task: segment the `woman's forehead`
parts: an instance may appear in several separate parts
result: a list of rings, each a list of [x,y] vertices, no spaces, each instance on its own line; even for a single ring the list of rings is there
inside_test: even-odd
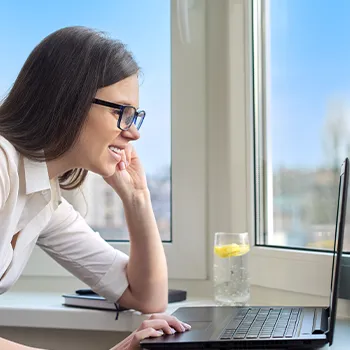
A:
[[[118,82],[100,89],[97,92],[96,97],[102,99],[118,104],[131,105],[138,108],[139,98],[139,87],[137,74],[132,76]]]

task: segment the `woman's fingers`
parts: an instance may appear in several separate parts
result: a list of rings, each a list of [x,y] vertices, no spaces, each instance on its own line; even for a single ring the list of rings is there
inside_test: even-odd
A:
[[[125,151],[126,150],[122,150],[120,153],[121,157],[121,161],[118,164],[119,171],[120,170],[125,170],[125,169],[127,166],[128,165],[126,156]]]
[[[155,314],[151,316],[150,319],[156,319],[160,318],[166,320],[170,326],[174,328],[175,330],[180,332],[183,331],[190,330],[191,328],[191,326],[190,325],[186,323],[181,321],[175,317],[170,315],[164,314]]]
[[[125,149],[124,148],[126,159],[126,163],[127,161],[126,166],[127,166],[131,163],[131,159],[133,148],[132,144],[130,143],[128,143]]]
[[[119,170],[123,170],[128,167],[131,162],[131,158],[132,152],[133,149],[131,144],[127,144],[127,146],[121,152],[121,160],[118,164],[118,166]]]
[[[178,332],[183,332],[187,330],[191,329],[191,326],[177,319],[176,317],[164,314],[155,314],[151,316],[149,320],[145,320],[141,326],[140,328],[143,327],[148,327],[150,326],[157,329],[158,325],[163,329],[166,334],[173,334],[174,330]]]
[[[166,320],[162,319],[154,319],[150,320],[147,320],[143,321],[139,329],[153,328],[157,330],[161,330],[166,334],[173,334],[175,333],[175,329],[170,326]]]
[[[132,350],[140,349],[139,348],[139,344],[141,340],[151,337],[158,337],[162,335],[164,333],[153,328],[149,327],[135,332],[132,338],[129,349]]]
[[[140,350],[139,344],[141,340],[152,337],[158,337],[164,334],[173,334],[177,331],[179,332],[183,332],[190,329],[190,325],[178,320],[176,317],[164,314],[154,314],[148,319],[142,322],[139,328],[135,331],[123,341],[115,346],[112,350]]]
[[[182,332],[189,330],[191,326],[177,319],[176,317],[164,314],[153,314],[149,319],[145,320],[141,323],[140,327],[120,343],[115,346],[112,350],[139,350],[140,341],[147,338],[154,337],[158,337],[164,334],[174,334],[175,331]]]

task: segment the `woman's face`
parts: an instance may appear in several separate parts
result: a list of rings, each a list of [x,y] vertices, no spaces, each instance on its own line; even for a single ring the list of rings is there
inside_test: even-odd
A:
[[[126,131],[120,130],[117,125],[118,117],[116,109],[96,104],[92,104],[84,127],[77,143],[73,150],[75,161],[83,168],[106,177],[113,175],[116,170],[116,166],[121,160],[120,150],[124,149],[129,141],[135,140],[139,139],[140,135],[134,124]],[[132,106],[138,109],[139,105],[139,86],[137,74],[121,81],[98,90],[95,98],[113,103]],[[114,145],[114,151],[109,148]]]

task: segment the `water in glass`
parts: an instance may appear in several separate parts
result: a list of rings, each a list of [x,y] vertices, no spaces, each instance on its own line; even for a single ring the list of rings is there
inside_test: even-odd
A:
[[[215,300],[218,305],[223,305],[242,306],[247,305],[250,298],[250,285],[248,269],[248,255],[249,250],[248,233],[224,233],[220,232],[215,234],[214,253],[214,294]]]

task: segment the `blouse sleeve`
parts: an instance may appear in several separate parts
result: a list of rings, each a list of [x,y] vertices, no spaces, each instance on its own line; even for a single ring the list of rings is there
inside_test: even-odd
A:
[[[115,249],[104,240],[98,232],[93,231],[82,216],[62,197],[62,202],[56,210],[49,224],[40,235],[38,239],[37,244],[56,261],[78,278],[91,287],[91,289],[100,295],[113,302],[116,302],[127,288],[128,284],[126,269],[129,257],[121,251]]]

